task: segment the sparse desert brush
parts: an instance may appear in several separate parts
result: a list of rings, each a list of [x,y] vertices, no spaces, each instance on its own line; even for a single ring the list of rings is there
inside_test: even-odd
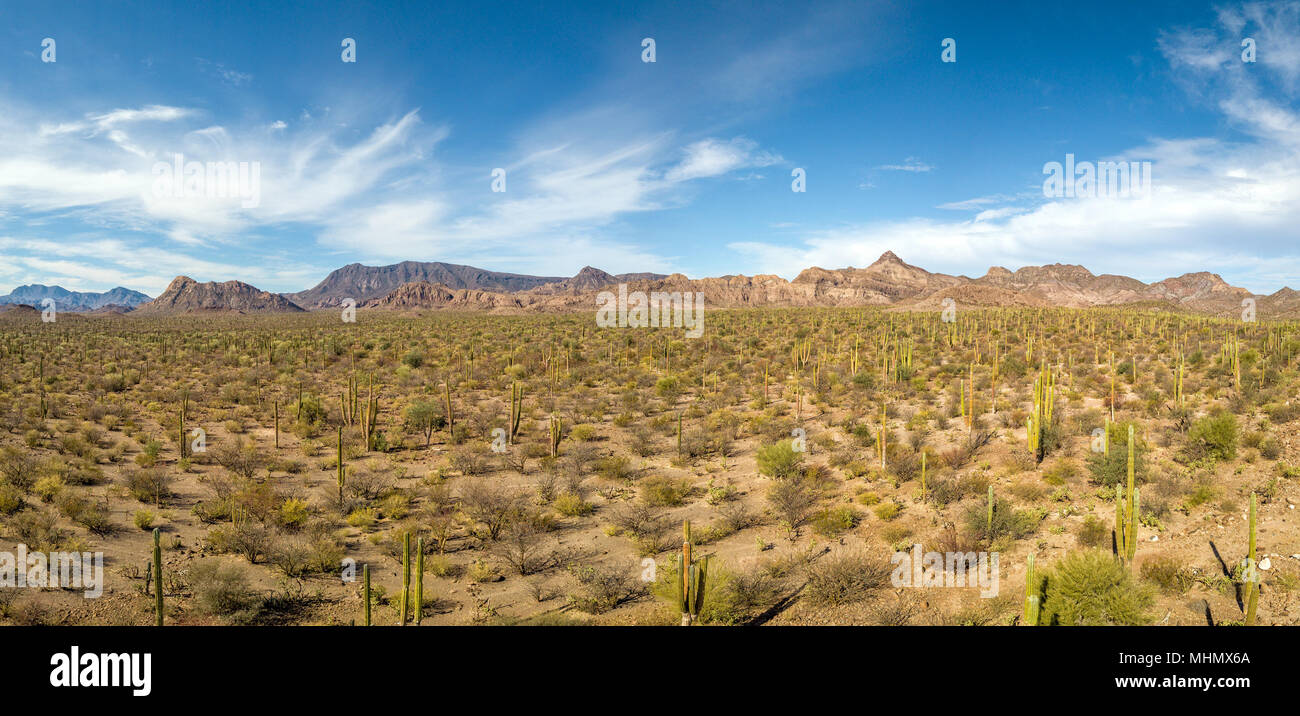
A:
[[[780,480],[795,474],[800,470],[803,459],[803,453],[793,449],[792,441],[782,441],[761,447],[758,451],[757,460],[759,471],[766,476]]]
[[[808,570],[806,587],[809,601],[816,606],[837,607],[861,602],[870,598],[878,591],[888,587],[892,568],[889,559],[858,551],[845,551],[827,555],[812,563]]]
[[[1078,544],[1083,547],[1092,548],[1107,546],[1111,538],[1111,527],[1094,515],[1088,515],[1080,527],[1076,535]]]
[[[277,521],[283,528],[291,530],[298,529],[305,525],[311,514],[311,510],[305,501],[295,498],[288,498],[280,506]]]
[[[1054,486],[1062,486],[1077,477],[1081,471],[1078,465],[1074,460],[1067,458],[1058,458],[1049,466],[1043,470],[1042,479],[1046,484]]]
[[[21,490],[11,485],[0,485],[0,515],[12,515],[20,510],[24,507],[25,503]]]
[[[1151,622],[1149,611],[1153,602],[1151,594],[1134,580],[1130,570],[1109,554],[1098,550],[1085,550],[1068,554],[1044,577],[1041,624],[1076,626],[1142,625]]]
[[[146,509],[136,510],[133,516],[133,523],[138,529],[145,530],[152,530],[156,517],[154,513]]]
[[[767,500],[773,511],[792,537],[797,537],[800,529],[810,518],[820,498],[816,487],[803,477],[794,477],[774,481],[768,488]]]
[[[1236,416],[1226,410],[1198,419],[1192,426],[1187,437],[1187,454],[1194,459],[1204,457],[1216,460],[1231,460],[1236,456],[1238,441],[1238,422]]]
[[[657,506],[676,506],[682,504],[691,491],[689,483],[683,479],[678,479],[660,475],[645,477],[639,482],[638,489],[640,499],[647,504]]]
[[[1016,509],[1010,501],[995,497],[990,517],[988,501],[968,506],[964,513],[964,526],[969,533],[988,543],[1003,537],[1014,539],[1020,539],[1036,531],[1044,515],[1043,511],[1026,509]]]
[[[250,624],[257,620],[261,610],[262,600],[249,584],[247,575],[239,565],[227,564],[217,558],[201,559],[188,569],[188,584],[194,595],[194,604],[199,613],[220,619],[231,624]]]
[[[890,501],[879,503],[873,510],[876,517],[883,521],[890,521],[898,517],[902,511],[902,506],[897,500],[890,500]]]
[[[822,510],[812,521],[813,532],[825,537],[837,537],[855,527],[861,519],[859,514],[852,507],[845,505]]]
[[[591,504],[584,500],[580,495],[566,492],[555,499],[553,505],[560,514],[567,516],[581,516],[586,515],[592,512],[594,508]]]
[[[1170,594],[1181,594],[1185,592],[1192,586],[1194,579],[1190,571],[1183,567],[1176,558],[1168,556],[1151,556],[1142,561],[1139,568],[1142,578],[1157,585],[1164,592]]]
[[[377,524],[380,518],[379,512],[377,508],[360,508],[351,512],[347,518],[347,523],[352,526],[367,531],[373,529]]]
[[[571,573],[578,586],[568,597],[570,604],[579,611],[594,614],[604,613],[627,602],[637,599],[646,592],[646,586],[640,579],[638,570],[601,565],[578,565],[571,568]]]

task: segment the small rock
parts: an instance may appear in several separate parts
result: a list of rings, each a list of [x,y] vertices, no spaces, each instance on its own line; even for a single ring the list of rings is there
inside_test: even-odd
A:
[[[1269,570],[1271,567],[1271,562],[1269,558],[1265,556],[1258,564],[1259,569],[1264,570]]]
[[[1151,542],[1157,542],[1159,539],[1158,535],[1152,535],[1150,539]]]

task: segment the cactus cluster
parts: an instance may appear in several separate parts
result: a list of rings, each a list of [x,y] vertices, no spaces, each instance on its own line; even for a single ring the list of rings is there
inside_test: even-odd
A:
[[[692,557],[692,543],[689,521],[683,521],[683,542],[682,551],[679,556],[677,578],[677,602],[680,609],[682,626],[689,626],[695,623],[704,605],[707,586],[709,556],[706,556],[697,563]]]

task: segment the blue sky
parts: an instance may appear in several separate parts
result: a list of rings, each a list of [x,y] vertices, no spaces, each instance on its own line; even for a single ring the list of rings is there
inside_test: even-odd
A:
[[[865,266],[887,249],[927,269],[978,276],[990,267],[1063,262],[1150,280],[1206,269],[1259,293],[1300,286],[1300,2],[1205,4],[1185,1],[1072,5],[1030,2],[644,3],[632,10],[612,3],[476,3],[270,3],[258,10],[215,3],[5,3],[0,43],[0,293],[31,281],[93,291],[122,285],[156,295],[178,273],[202,280],[238,279],[275,291],[304,290],[343,264],[436,260],[525,273],[566,276],[589,264],[611,271],[679,271],[690,276],[773,273],[792,278],[805,267]],[[1145,198],[1044,198],[1043,167],[1069,153],[1081,161],[1152,161],[1152,193]],[[178,155],[197,162],[246,162],[258,168],[257,202],[201,191],[160,194],[156,171]],[[956,63],[941,62],[942,39],[956,40]],[[655,38],[656,62],[642,62],[642,38]],[[340,59],[345,36],[356,40],[356,63]],[[1241,41],[1256,40],[1256,63],[1242,62]],[[792,170],[806,171],[806,192],[791,192]],[[491,191],[495,168],[506,169],[505,192]],[[55,62],[42,62],[44,38],[55,40]]]

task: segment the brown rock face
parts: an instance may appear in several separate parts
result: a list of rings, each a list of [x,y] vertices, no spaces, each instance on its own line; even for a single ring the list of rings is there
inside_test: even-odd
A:
[[[804,270],[794,280],[793,284],[813,286],[813,296],[831,301],[835,305],[888,304],[930,293],[943,288],[966,282],[968,279],[930,272],[906,263],[891,251],[887,251],[865,269],[848,268],[835,270],[828,270],[817,267]]]
[[[679,274],[611,274],[589,266],[567,279],[506,274],[450,264],[407,262],[379,268],[354,264],[339,269],[314,289],[287,296],[303,296],[310,307],[334,306],[344,297],[356,298],[361,307],[395,311],[456,310],[508,313],[597,310],[597,294],[626,283],[628,292],[691,292],[701,295],[706,308],[748,307],[891,306],[901,309],[941,310],[949,297],[960,306],[1071,307],[1129,305],[1142,308],[1189,311],[1225,316],[1240,314],[1242,300],[1253,296],[1248,290],[1228,285],[1220,276],[1206,272],[1190,273],[1148,285],[1130,277],[1106,274],[1097,275],[1082,266],[1061,264],[1022,267],[1014,272],[996,265],[978,279],[934,273],[907,263],[889,250],[867,268],[805,269],[792,282],[775,275],[732,275],[695,279]],[[201,284],[179,276],[163,295],[133,311],[131,315],[204,311],[263,312],[303,310],[286,298],[237,282]],[[1285,288],[1270,296],[1255,296],[1259,318],[1300,316],[1300,292]],[[434,274],[447,276],[450,282],[404,278]]]
[[[472,289],[451,289],[444,285],[425,282],[403,284],[385,296],[367,301],[360,307],[399,310],[450,309],[492,311],[511,311],[524,308],[524,303],[516,295]]]
[[[250,285],[237,281],[199,283],[186,276],[178,276],[158,298],[135,309],[132,315],[165,315],[204,312],[256,313],[301,312],[301,308],[282,296],[264,291]]]
[[[561,277],[539,277],[489,271],[469,266],[432,262],[405,261],[397,264],[375,267],[354,263],[331,272],[321,283],[309,290],[285,295],[291,301],[308,308],[318,308],[339,305],[344,298],[351,298],[362,304],[371,299],[383,297],[403,284],[424,282],[443,285],[452,290],[463,289],[509,292],[529,290],[546,284],[566,280]]]

